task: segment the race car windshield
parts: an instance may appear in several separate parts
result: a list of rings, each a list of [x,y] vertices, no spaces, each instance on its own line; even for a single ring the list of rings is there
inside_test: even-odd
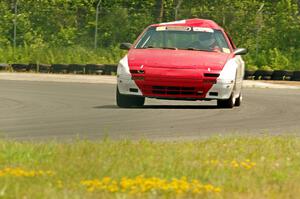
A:
[[[190,50],[203,51],[231,53],[228,45],[223,34],[220,30],[216,30],[208,28],[192,27],[176,26],[172,27],[168,26],[161,26],[159,27],[151,27],[146,31],[138,42],[135,48],[139,49],[160,48],[164,49],[183,50]]]

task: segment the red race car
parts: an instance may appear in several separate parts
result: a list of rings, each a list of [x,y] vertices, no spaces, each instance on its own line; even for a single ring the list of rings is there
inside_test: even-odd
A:
[[[117,72],[117,84],[116,99],[118,107],[134,107],[143,106],[146,98],[189,100],[217,100],[217,105],[222,108],[231,108],[235,106],[240,106],[242,99],[242,82],[244,74],[244,60],[240,57],[248,52],[243,48],[236,48],[228,34],[217,24],[214,21],[201,19],[189,19],[179,21],[150,25],[138,38],[134,44],[124,43],[120,44],[121,49],[129,50],[128,54],[119,61]]]

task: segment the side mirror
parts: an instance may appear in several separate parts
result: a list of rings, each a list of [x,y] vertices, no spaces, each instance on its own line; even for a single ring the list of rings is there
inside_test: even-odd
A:
[[[248,53],[248,50],[245,48],[237,48],[234,50],[234,54],[237,55],[244,55]]]
[[[129,50],[132,46],[132,44],[128,43],[121,43],[119,48],[123,50]]]

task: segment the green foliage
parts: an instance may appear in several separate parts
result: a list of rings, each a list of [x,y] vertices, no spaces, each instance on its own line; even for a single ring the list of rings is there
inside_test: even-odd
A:
[[[237,136],[215,137],[193,141],[175,142],[154,142],[145,140],[137,141],[128,141],[124,140],[114,141],[107,139],[96,141],[59,141],[24,142],[0,140],[0,185],[2,198],[125,198],[214,198],[218,199],[225,198],[239,199],[244,198],[264,198],[268,199],[299,198],[300,190],[300,140],[298,136]],[[113,193],[99,190],[92,193],[87,192],[81,181],[99,179],[107,177],[120,181],[123,177],[134,178],[141,175],[147,178],[155,177],[169,181],[173,178],[179,178],[183,177],[189,180],[195,179],[205,184],[211,184],[221,188],[220,194],[216,195],[212,193],[205,195],[171,195],[165,192],[161,194],[153,191],[148,195],[141,193],[137,195],[129,195],[120,191]],[[18,174],[13,172],[9,175],[3,175],[4,169],[15,169],[17,168],[27,171],[51,171],[53,175],[39,176],[41,175],[27,176],[23,172]]]
[[[282,53],[276,48],[272,49],[270,49],[269,52],[269,57],[268,55],[269,61],[271,68],[276,69],[284,69],[288,66],[290,65],[289,60],[286,56],[282,55],[284,54]]]
[[[151,0],[147,1],[139,0],[102,0],[99,9],[99,15],[97,43],[102,55],[98,58],[98,50],[94,50],[96,6],[99,0],[18,0],[18,13],[15,17],[13,1],[3,0],[0,4],[0,52],[5,53],[0,55],[0,62],[64,62],[74,61],[81,62],[89,62],[116,61],[121,57],[114,57],[122,54],[115,48],[121,42],[133,42],[147,25],[164,21],[173,21],[175,16],[175,9],[178,4],[179,0]],[[300,69],[300,15],[299,10],[300,4],[299,0],[277,0],[273,1],[265,0],[247,0],[243,1],[235,0],[183,0],[178,12],[178,19],[195,18],[205,18],[214,20],[222,26],[230,35],[237,46],[249,48],[250,53],[245,57],[248,68],[259,68],[266,66],[276,69]],[[17,19],[17,48],[13,56],[13,19]]]

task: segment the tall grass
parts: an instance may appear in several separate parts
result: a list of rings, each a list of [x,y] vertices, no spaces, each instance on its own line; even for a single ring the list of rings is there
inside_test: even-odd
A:
[[[204,140],[179,142],[126,141],[77,141],[65,143],[51,142],[42,142],[38,143],[10,141],[0,141],[0,195],[5,198],[138,198],[265,198],[298,198],[300,191],[300,138],[279,136],[269,137],[215,137]],[[136,193],[132,194],[120,191],[112,192],[106,187],[100,188],[96,186],[103,179],[112,179],[118,182],[123,178],[134,179],[142,174],[144,178],[137,178],[138,183],[149,183],[148,179],[155,177],[169,183],[173,178],[183,179],[189,182],[196,180],[204,184],[210,184],[221,189],[219,193],[212,192],[195,194],[175,192],[161,192],[154,190],[144,193]],[[51,171],[55,175],[39,175],[26,177],[26,171]],[[95,180],[95,190],[87,190],[81,181]],[[16,167],[24,170],[21,176],[14,175]],[[6,169],[8,175],[1,176],[1,172]],[[184,183],[179,184],[178,190]]]
[[[70,64],[68,63],[87,64],[114,64],[118,62],[125,52],[115,47],[104,49],[93,49],[85,48],[80,46],[49,48],[51,47],[31,48],[27,46],[19,47],[14,50],[12,47],[8,46],[7,48],[0,48],[0,63],[42,63],[46,64],[61,63]]]

